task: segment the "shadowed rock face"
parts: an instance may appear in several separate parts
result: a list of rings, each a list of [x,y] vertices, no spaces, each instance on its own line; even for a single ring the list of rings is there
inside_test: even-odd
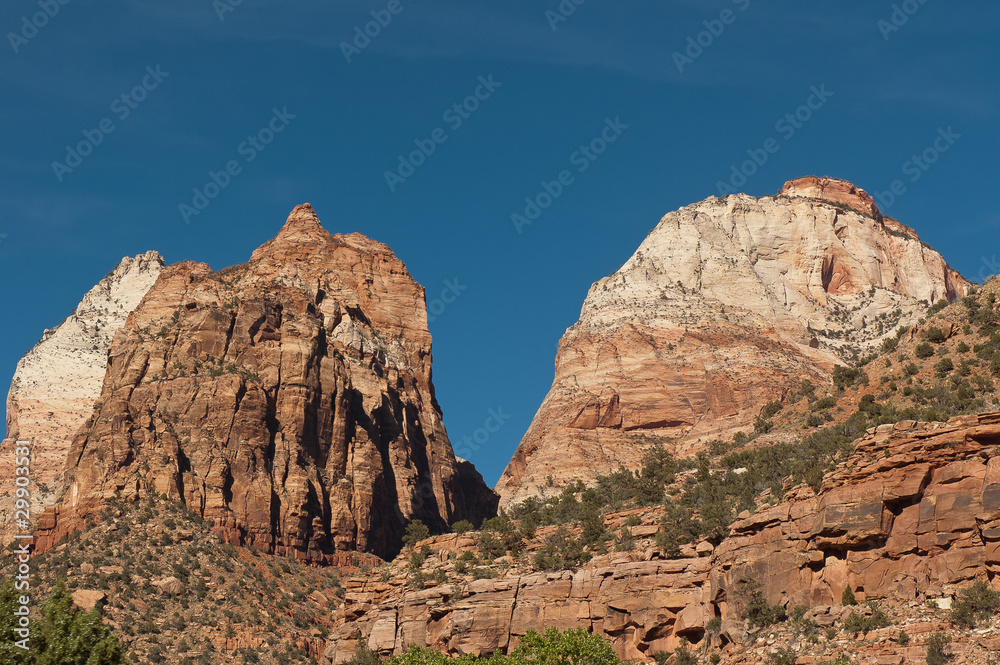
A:
[[[502,506],[559,489],[575,479],[589,480],[620,465],[636,468],[654,436],[677,440],[677,454],[687,454],[712,437],[730,437],[735,429],[748,427],[768,400],[779,400],[805,378],[818,384],[828,381],[834,365],[873,351],[901,325],[914,324],[929,304],[945,298],[951,302],[965,295],[969,283],[947,265],[938,253],[923,246],[912,230],[881,215],[870,196],[850,183],[827,178],[805,178],[787,183],[779,196],[758,198],[741,194],[702,201],[664,216],[633,256],[614,274],[592,285],[578,321],[559,342],[554,383],[497,486]]]
[[[166,268],[111,344],[103,389],[90,418],[74,439],[66,464],[66,488],[60,502],[42,516],[37,533],[43,551],[99,510],[115,494],[131,499],[152,491],[181,500],[194,512],[212,520],[225,540],[320,562],[339,550],[357,549],[388,557],[397,551],[406,520],[418,518],[438,529],[464,518],[476,523],[495,513],[497,500],[472,467],[455,460],[431,383],[431,356],[423,290],[386,246],[357,234],[333,236],[323,229],[310,205],[296,207],[278,236],[256,250],[248,263],[215,273],[206,265],[186,261]]]

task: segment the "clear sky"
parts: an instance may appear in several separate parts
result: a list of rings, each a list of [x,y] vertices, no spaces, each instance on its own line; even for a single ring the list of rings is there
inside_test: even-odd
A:
[[[0,11],[0,120],[0,275],[3,280],[0,373],[5,386],[20,356],[123,256],[157,249],[170,263],[191,258],[217,269],[246,260],[254,248],[275,234],[294,205],[310,201],[330,232],[360,232],[390,245],[427,292],[434,318],[434,380],[452,442],[495,483],[551,384],[557,340],[576,319],[590,284],[620,267],[664,213],[720,192],[720,183],[757,195],[775,193],[787,179],[810,174],[847,178],[881,197],[884,211],[913,227],[967,277],[975,280],[998,271],[1000,208],[998,203],[1000,4],[979,0],[954,4],[939,0],[809,2],[733,0],[655,2],[579,0],[338,0],[174,0],[168,3],[74,0],[7,0]],[[485,424],[491,409],[505,415],[504,425],[473,451],[460,444]]]

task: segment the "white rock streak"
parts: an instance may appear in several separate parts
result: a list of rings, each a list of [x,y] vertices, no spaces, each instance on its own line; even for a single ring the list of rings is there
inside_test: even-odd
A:
[[[32,472],[37,487],[32,493],[31,515],[35,517],[52,502],[73,436],[90,415],[101,390],[106,368],[107,353],[113,337],[156,280],[164,266],[163,258],[155,250],[131,258],[127,257],[84,296],[74,312],[59,325],[44,332],[41,340],[18,363],[7,398],[7,437],[0,448],[0,477],[11,478],[13,461],[11,447],[15,438],[32,441]],[[0,519],[0,532],[6,541],[12,514],[4,513]],[[0,489],[0,497],[9,497],[14,489],[10,483],[5,482]]]

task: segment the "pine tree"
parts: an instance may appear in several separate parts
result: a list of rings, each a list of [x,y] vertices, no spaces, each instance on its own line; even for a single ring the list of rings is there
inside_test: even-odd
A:
[[[57,586],[43,605],[40,613],[33,612],[29,626],[30,634],[27,651],[14,645],[19,638],[13,630],[17,621],[13,611],[19,606],[18,598],[26,593],[14,589],[12,582],[7,582],[0,591],[0,665],[117,665],[123,664],[123,653],[117,637],[109,627],[102,623],[101,611],[99,606],[88,612],[73,607],[71,598],[62,585]]]

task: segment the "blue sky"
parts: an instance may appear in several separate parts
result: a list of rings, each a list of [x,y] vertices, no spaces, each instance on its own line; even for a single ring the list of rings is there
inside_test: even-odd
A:
[[[961,11],[942,1],[813,3],[752,0],[646,2],[378,0],[362,1],[179,0],[155,6],[112,0],[8,0],[0,11],[0,80],[5,98],[0,110],[0,268],[4,318],[0,331],[0,377],[7,383],[20,356],[123,256],[156,249],[170,262],[193,258],[219,268],[246,260],[253,249],[274,235],[293,206],[309,200],[331,232],[360,232],[390,245],[433,300],[457,281],[459,293],[433,320],[435,385],[455,448],[496,410],[510,418],[469,456],[493,484],[509,459],[551,383],[557,340],[576,319],[589,285],[621,266],[664,213],[711,195],[754,153],[763,164],[736,189],[758,195],[775,193],[787,179],[812,174],[847,178],[874,194],[902,190],[885,212],[911,226],[971,280],[998,271],[998,93],[1000,5],[979,0],[962,3]],[[207,184],[230,163],[235,174],[198,215],[181,213]],[[66,150],[82,141],[97,144],[78,163]],[[545,182],[554,200],[541,211],[527,210],[526,197],[546,205]],[[343,47],[376,19],[370,40]],[[768,138],[780,147],[760,159]],[[518,228],[512,214],[536,216]],[[429,156],[408,157],[421,144]]]

